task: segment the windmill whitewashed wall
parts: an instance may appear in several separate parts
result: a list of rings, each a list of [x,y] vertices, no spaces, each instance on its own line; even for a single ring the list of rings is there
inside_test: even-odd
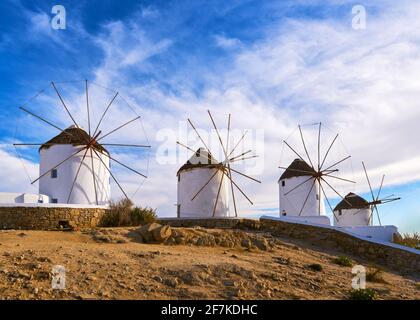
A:
[[[51,202],[77,204],[96,204],[95,187],[92,174],[90,152],[87,153],[79,172],[70,197],[69,194],[85,151],[81,151],[78,155],[66,161],[57,168],[55,172],[51,172],[47,174],[39,180],[39,193],[47,195]],[[56,165],[82,148],[73,138],[63,137],[64,133],[60,134],[41,147],[39,151],[40,155],[40,175],[50,170]],[[102,163],[97,155],[93,152],[93,160],[96,188],[99,205],[108,204],[110,200],[110,177],[107,168],[109,169],[109,159],[104,149],[97,148],[96,151],[104,162]],[[74,134],[79,138],[82,136],[88,136],[84,130],[73,126],[65,130]],[[85,143],[84,140],[79,143]]]
[[[334,209],[334,226],[343,227],[368,226],[370,225],[371,209],[370,205],[366,200],[359,196],[353,193],[350,193],[345,196],[346,201],[342,200]]]
[[[314,179],[309,179],[312,175],[301,172],[292,170],[298,170],[311,172],[315,173],[311,167],[302,160],[296,158],[289,167],[283,173],[278,181],[279,187],[279,212],[280,216],[290,217],[289,216],[295,217],[298,216],[305,202],[306,197],[309,197],[300,215],[301,217],[310,216],[326,215],[323,193],[319,193],[319,186],[317,181],[312,189]],[[300,184],[303,184],[289,193],[288,192]],[[319,201],[321,201],[321,206],[319,210]],[[309,180],[306,183],[305,180]]]
[[[189,217],[206,218],[213,217],[213,210],[215,203],[220,183],[223,176],[222,171],[219,171],[193,201],[192,199],[196,194],[207,182],[217,169],[218,162],[210,156],[205,149],[201,148],[177,171],[177,217]],[[225,176],[223,180],[215,212],[214,217],[229,217],[229,190],[230,186],[229,179]]]

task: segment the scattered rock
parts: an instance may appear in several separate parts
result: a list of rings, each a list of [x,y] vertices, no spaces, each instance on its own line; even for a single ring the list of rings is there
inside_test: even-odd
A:
[[[158,242],[162,242],[169,238],[171,235],[172,234],[171,227],[167,225],[163,225],[165,226],[160,226],[153,229],[152,230],[153,239]]]
[[[154,239],[153,230],[157,229],[161,227],[161,225],[157,223],[149,223],[137,229],[136,232],[140,234],[146,243],[153,242]]]

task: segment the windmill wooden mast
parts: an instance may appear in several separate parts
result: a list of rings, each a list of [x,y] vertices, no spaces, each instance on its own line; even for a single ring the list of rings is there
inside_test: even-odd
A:
[[[309,170],[294,169],[294,168],[279,166],[280,169],[288,170],[308,176],[308,178],[286,192],[283,196],[286,196],[310,182],[310,187],[298,214],[299,217],[302,213],[314,188],[318,187],[318,214],[321,214],[321,204],[322,201],[321,192],[326,200],[331,211],[338,221],[338,217],[336,216],[326,193],[324,184],[348,204],[348,201],[334,188],[330,179],[338,180],[351,183],[356,183],[354,181],[333,175],[340,170],[336,166],[351,158],[351,156],[347,156],[332,164],[327,166],[326,163],[328,156],[338,138],[339,134],[336,134],[324,155],[321,154],[321,136],[322,122],[318,123],[317,148],[317,163],[313,162],[309,154],[302,130],[301,126],[299,124],[298,126],[300,137],[307,160],[302,156],[285,140],[283,140],[284,143],[300,160],[309,165]]]
[[[262,182],[233,168],[233,164],[242,161],[258,157],[258,155],[248,155],[253,151],[251,150],[235,155],[233,154],[243,140],[248,131],[245,131],[234,147],[230,149],[230,143],[231,114],[228,115],[226,145],[223,143],[222,138],[211,113],[209,109],[207,112],[210,118],[213,127],[217,135],[220,146],[223,152],[224,159],[216,164],[214,172],[210,177],[197,191],[191,199],[193,202],[197,197],[210,183],[214,179],[218,173],[222,172],[222,176],[220,180],[217,193],[212,212],[214,218],[219,198],[225,176],[229,180],[230,186],[230,191],[232,195],[232,199],[236,218],[238,216],[235,192],[235,187],[244,196],[251,205],[254,203],[251,200],[239,186],[235,181],[232,173],[234,173],[258,183]],[[188,119],[188,122],[196,134],[211,158],[214,158],[214,154],[212,153],[207,145],[190,119]],[[196,152],[185,144],[177,141],[177,144],[196,154]]]
[[[108,143],[104,142],[99,145],[100,141],[140,118],[140,115],[103,134],[100,128],[105,116],[119,93],[117,91],[102,114],[99,121],[93,131],[91,127],[91,113],[89,105],[88,80],[85,81],[86,108],[88,127],[88,131],[86,135],[80,135],[76,136],[71,130],[61,128],[48,119],[38,115],[22,106],[20,109],[26,113],[61,132],[61,134],[69,136],[70,139],[82,140],[77,151],[66,157],[62,160],[53,165],[36,179],[30,182],[33,184],[71,159],[78,156],[83,152],[82,160],[81,160],[68,193],[67,203],[69,203],[71,196],[82,166],[89,152],[91,160],[90,163],[90,169],[92,177],[95,195],[95,203],[98,204],[97,186],[98,182],[93,159],[94,159],[94,153],[117,185],[125,197],[128,199],[127,193],[126,193],[117,179],[100,155],[105,155],[108,163],[112,160],[121,166],[142,177],[147,178],[146,175],[132,168],[113,157],[108,152],[104,152],[99,146],[122,147],[150,148],[150,145],[144,145],[121,143]],[[82,130],[69,110],[54,82],[51,82],[51,84],[61,103],[61,104],[74,125],[74,128]],[[54,143],[47,144],[43,143],[13,143],[14,146],[40,146],[54,145]]]
[[[373,226],[373,211],[375,211],[377,215],[379,225],[382,226],[380,218],[379,211],[377,206],[379,205],[388,203],[396,201],[402,199],[399,197],[395,197],[394,194],[388,196],[380,199],[380,195],[382,190],[385,177],[385,173],[382,177],[378,192],[376,196],[374,194],[370,180],[364,162],[362,162],[362,164],[366,178],[367,181],[369,186],[371,197],[372,195],[372,200],[367,203],[371,208],[373,208],[369,217],[369,225],[372,224]],[[361,211],[359,211],[353,214],[357,214]]]

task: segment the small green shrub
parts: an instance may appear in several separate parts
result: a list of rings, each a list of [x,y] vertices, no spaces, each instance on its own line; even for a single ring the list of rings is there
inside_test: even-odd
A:
[[[323,270],[323,269],[322,265],[315,263],[316,264],[311,264],[307,266],[310,269],[314,271],[318,271],[318,272]]]
[[[369,270],[366,274],[366,280],[370,282],[383,283],[387,283],[383,277],[383,274],[382,270],[378,269],[372,269],[374,270]]]
[[[335,257],[334,262],[337,264],[341,266],[352,267],[353,265],[353,263],[350,258],[349,258],[345,256],[340,256],[336,258]]]
[[[394,240],[395,243],[420,250],[420,233],[414,232],[412,235],[408,233],[403,234],[400,238],[399,236],[396,240]]]
[[[134,226],[153,222],[157,219],[157,215],[155,210],[150,208],[136,207],[133,208],[133,204],[131,200],[127,199],[123,199],[117,202],[111,202],[109,208],[106,212],[102,217],[101,222],[101,226],[106,227],[130,226]]]
[[[367,289],[353,289],[350,293],[350,299],[353,300],[374,300],[378,299],[378,295],[374,290],[366,288]]]
[[[131,224],[133,225],[137,225],[151,223],[156,221],[157,217],[156,210],[151,208],[145,207],[147,208],[138,207],[136,207],[132,209],[131,214]]]

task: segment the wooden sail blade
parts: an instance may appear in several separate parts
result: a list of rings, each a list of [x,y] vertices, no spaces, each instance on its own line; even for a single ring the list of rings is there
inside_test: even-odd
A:
[[[307,182],[312,179],[316,179],[315,178],[311,176],[312,177],[310,177],[304,181],[300,183],[296,186],[294,187],[290,190],[283,195],[286,196],[303,185]]]
[[[215,202],[213,210],[213,213],[212,215],[214,218],[216,210],[218,202],[219,197],[223,182],[224,178],[225,175],[223,173],[222,175],[219,186]]]
[[[126,193],[120,184],[111,171],[108,167],[104,162],[98,153],[93,147],[92,149],[93,151],[104,166],[107,171],[108,171],[112,178],[118,186],[119,188],[122,192],[126,198],[128,201],[129,199]]]
[[[352,157],[350,156],[348,156],[335,163],[331,165],[327,168],[321,171],[322,172],[324,172],[341,163],[350,158]]]
[[[210,182],[216,175],[219,171],[221,169],[217,168],[213,174],[208,180],[198,191],[191,199],[192,202]]]
[[[318,170],[317,170],[319,173],[320,169],[320,155],[321,153],[320,148],[321,132],[321,122],[319,123],[318,140],[317,154],[318,158]]]
[[[86,98],[87,115],[88,119],[88,128],[89,138],[91,135],[91,127],[90,118],[89,103],[88,86],[88,82],[89,81],[85,80],[85,84]]]
[[[319,180],[319,185],[322,192],[333,215],[337,222],[340,220],[338,218],[334,212],[334,211],[328,197],[327,196],[325,191],[323,187],[321,182]],[[321,198],[320,199],[321,201]]]
[[[313,176],[314,174],[314,172],[310,171],[308,171],[296,169],[295,169],[281,166],[277,167],[284,170],[294,171],[295,172],[304,173],[308,175]]]
[[[340,134],[336,134],[335,138],[333,140],[329,146],[329,147],[326,152],[324,156],[320,166],[320,170],[322,170],[322,168],[325,162],[332,147],[337,139],[339,135]]]
[[[238,217],[237,210],[235,195],[233,182],[232,179],[232,175],[230,165],[228,162],[228,168],[230,184],[231,188],[233,204],[234,205],[235,217]]]
[[[85,152],[79,165],[74,179],[71,187],[70,190],[67,201],[67,205],[69,203],[71,196],[72,193],[76,182],[80,171],[86,156],[90,148],[86,148]]]
[[[227,131],[226,146],[226,152],[229,152],[229,146],[230,132],[231,116],[231,115],[229,112],[228,119]]]
[[[67,113],[76,127],[79,128],[79,126],[76,122],[66,105],[61,95],[55,85],[54,82],[51,82],[52,85],[60,100]]]
[[[103,139],[113,133],[121,129],[131,123],[142,117],[140,116],[135,117],[135,118],[128,121],[116,128],[112,130],[106,134],[100,137],[100,138],[96,140],[99,141]]]
[[[56,165],[52,167],[52,168],[41,175],[38,178],[31,182],[31,184],[34,184],[36,182],[44,176],[51,172],[51,171],[55,169],[65,162],[79,153],[87,148],[88,147],[84,147],[82,148],[66,158],[60,162]]]
[[[322,177],[321,176],[321,180],[327,184],[329,188],[333,190],[339,197],[349,205],[352,206],[352,204],[344,197],[333,187],[332,186],[329,182]]]
[[[232,168],[231,167],[231,171],[232,171],[241,175],[256,182],[260,183],[262,182],[258,180],[247,175],[236,170]]]
[[[194,153],[196,153],[196,151],[182,143],[178,141],[176,143],[181,146],[185,148]]]
[[[232,161],[237,158],[245,155],[253,151],[251,150],[249,150],[240,154],[230,158],[229,161]]]
[[[373,206],[375,211],[377,215],[379,225],[382,226],[380,218],[379,211],[376,204]]]
[[[227,152],[224,145],[218,130],[216,126],[215,122],[210,112],[210,110],[207,110],[208,113],[214,128],[218,137],[219,142],[221,146],[225,156],[225,159],[229,158],[228,157]]]
[[[299,130],[301,139],[304,149],[305,152],[312,167],[314,167],[311,159],[308,152],[305,141],[303,135],[303,131],[302,133],[301,127],[302,126],[298,125]]]
[[[376,197],[376,200],[378,200],[383,186],[385,175],[385,173],[382,177],[381,183]]]
[[[44,117],[39,116],[32,112],[28,110],[23,107],[19,107],[21,110],[36,118],[49,125],[53,127],[63,133],[69,135],[73,137],[73,134],[69,133],[71,132],[66,131],[63,129],[54,124],[50,121],[43,118]]]
[[[94,188],[95,196],[96,205],[98,205],[98,199],[96,183],[95,172],[94,166],[93,155],[92,148],[90,148],[91,166],[91,171],[92,175],[93,183]]]
[[[284,139],[283,141],[289,149],[293,151],[300,159],[306,163],[306,162],[299,153],[292,148]]]
[[[200,140],[203,144],[210,156],[212,156],[212,154],[210,149],[204,141],[196,128],[193,124],[191,120],[189,119],[187,119],[187,120],[197,135]]]
[[[112,157],[108,154],[106,154],[107,157],[117,163],[129,170],[145,178],[147,178],[147,176],[132,168],[128,166],[116,159]]]
[[[232,177],[228,175],[225,173],[230,180],[233,184],[241,193],[249,202],[252,206],[253,204],[253,203],[250,199],[245,193],[235,182]]]
[[[322,176],[332,178],[347,182],[352,183],[356,183],[355,181],[339,177],[331,175],[332,174],[326,174]]]
[[[365,165],[363,161],[362,160],[362,164],[365,174],[370,190],[372,197],[372,201],[375,201],[375,197],[373,191],[370,181]]]
[[[151,146],[149,145],[144,145],[128,144],[110,143],[101,143],[102,146],[109,146],[114,147],[112,146],[119,147],[125,147],[142,148],[151,148]]]
[[[107,106],[104,112],[103,112],[101,117],[94,131],[93,135],[95,135],[100,126],[100,125],[102,121],[105,116],[105,115],[115,99],[118,95],[119,94],[117,91],[116,93],[111,100]]]
[[[246,160],[255,158],[259,157],[258,155],[255,155],[246,157],[238,158],[237,158],[232,161],[229,162],[236,162]]]
[[[309,191],[307,195],[300,211],[298,215],[300,216],[304,209],[311,193],[317,180],[318,179],[314,179],[314,180]]]
[[[246,130],[238,141],[234,147],[228,155],[228,157],[230,157],[239,145],[242,140],[243,140],[248,131],[249,130]]]

